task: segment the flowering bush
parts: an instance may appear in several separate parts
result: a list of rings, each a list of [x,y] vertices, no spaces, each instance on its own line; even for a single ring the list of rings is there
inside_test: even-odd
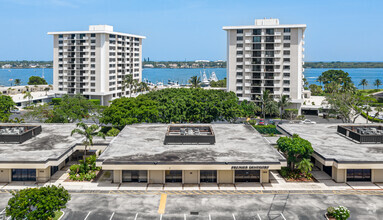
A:
[[[327,208],[327,215],[328,217],[332,217],[336,219],[337,220],[345,220],[349,218],[350,216],[350,212],[347,208],[343,206],[340,206],[336,208],[332,207]]]

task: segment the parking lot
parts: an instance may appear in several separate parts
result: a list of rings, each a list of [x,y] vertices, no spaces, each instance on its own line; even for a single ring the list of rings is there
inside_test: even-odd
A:
[[[124,194],[90,193],[88,194],[78,193],[72,193],[70,202],[67,204],[67,208],[63,210],[65,213],[62,219],[71,220],[110,220],[129,219],[133,220],[150,219],[157,219],[161,220],[170,219],[194,220],[199,219],[213,220],[217,219],[224,220],[240,220],[244,219],[260,220],[266,220],[301,219],[299,220],[323,219],[327,207],[343,205],[350,209],[351,213],[351,219],[359,219],[374,220],[383,219],[383,210],[382,195],[372,194],[352,194],[348,195],[344,194],[319,193],[304,194],[261,194],[245,195],[241,194],[223,195],[183,195],[169,194],[164,201],[162,194],[144,194],[140,195]],[[2,193],[0,199],[0,211],[4,209],[10,196],[9,194]]]

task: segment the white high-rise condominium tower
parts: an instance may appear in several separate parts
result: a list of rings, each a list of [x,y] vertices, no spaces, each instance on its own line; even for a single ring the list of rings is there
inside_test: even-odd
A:
[[[306,24],[299,24],[285,25],[279,24],[279,19],[255,19],[255,25],[243,26],[228,26],[223,28],[227,33],[227,89],[236,93],[240,100],[246,100],[260,102],[260,98],[264,91],[268,90],[275,99],[279,99],[283,95],[289,96],[292,104],[292,108],[300,109],[303,102],[303,58],[304,32],[306,28]]]
[[[54,69],[53,80],[53,88],[56,93],[61,94],[82,94],[91,99],[100,99],[102,105],[108,105],[111,100],[129,94],[129,89],[123,91],[122,82],[125,76],[132,74],[134,80],[142,81],[142,41],[145,37],[141,36],[116,32],[113,32],[113,26],[105,25],[89,25],[89,31],[79,31],[49,32],[54,38],[54,48],[53,65]]]

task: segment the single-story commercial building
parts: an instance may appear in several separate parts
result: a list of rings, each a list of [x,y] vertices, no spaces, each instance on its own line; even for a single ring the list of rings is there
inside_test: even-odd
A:
[[[289,135],[297,134],[301,137],[310,141],[314,150],[312,157],[314,164],[329,175],[337,182],[362,181],[383,182],[383,126],[374,124],[367,125],[349,124],[312,124],[308,125],[296,124],[285,124],[277,126]]]
[[[77,126],[74,124],[0,124],[0,182],[25,181],[40,182],[40,183],[49,181],[51,176],[63,167],[71,159],[77,156],[81,157],[83,153],[84,149],[81,136],[77,135],[71,136],[71,131]],[[93,149],[102,149],[106,147],[108,143],[107,139],[104,144],[102,141]]]
[[[113,171],[113,182],[117,183],[128,182],[138,182],[162,184],[176,182],[187,184],[198,184],[204,182],[211,182],[221,184],[225,183],[250,182],[256,182],[265,183],[269,182],[269,170],[279,170],[282,166],[286,166],[286,159],[272,146],[267,143],[263,138],[252,126],[243,124],[174,124],[170,125],[162,124],[137,124],[126,126],[120,133],[109,145],[97,160],[95,164],[103,169]]]

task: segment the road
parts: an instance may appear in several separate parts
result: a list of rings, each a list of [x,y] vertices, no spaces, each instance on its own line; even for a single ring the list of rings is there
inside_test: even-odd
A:
[[[259,220],[284,219],[300,219],[304,220],[319,219],[324,219],[324,214],[327,207],[342,205],[348,207],[351,212],[351,219],[362,219],[366,220],[379,219],[383,219],[383,195],[371,193],[371,195],[361,194],[343,195],[330,193],[290,194],[232,194],[225,195],[213,194],[208,195],[200,194],[192,195],[172,194],[167,195],[165,191],[164,193],[144,193],[140,195],[126,194],[98,193],[72,193],[72,199],[64,210],[65,214],[63,219],[77,220],[103,220],[136,219],[134,220],[147,219],[178,219],[187,220],[191,219],[222,220],[228,219],[232,220],[253,219]],[[9,194],[1,193],[0,206],[1,210],[6,206],[6,202],[10,198]]]

